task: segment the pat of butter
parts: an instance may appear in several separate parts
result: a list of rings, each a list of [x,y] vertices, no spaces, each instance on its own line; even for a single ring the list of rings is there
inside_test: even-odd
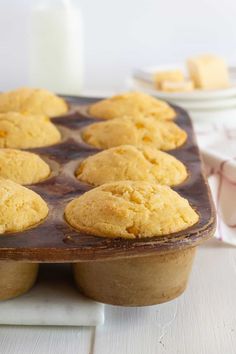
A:
[[[196,88],[205,89],[217,89],[229,87],[229,75],[228,70],[226,64],[222,58],[212,55],[203,55],[188,59],[187,64],[190,78],[192,79]]]
[[[189,80],[185,80],[187,81],[178,82],[168,81],[164,81],[161,83],[161,87],[160,87],[162,91],[171,92],[186,92],[191,91],[194,89],[194,85],[193,81]]]
[[[164,81],[179,82],[184,81],[184,76],[180,69],[174,69],[176,70],[160,71],[155,73],[154,76],[154,81],[155,85],[157,88],[161,88],[161,86]]]

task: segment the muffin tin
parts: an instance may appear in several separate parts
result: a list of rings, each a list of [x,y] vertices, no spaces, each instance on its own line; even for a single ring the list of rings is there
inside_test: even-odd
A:
[[[82,97],[64,96],[71,108],[67,115],[52,119],[62,134],[62,141],[58,144],[52,146],[27,150],[38,154],[51,166],[52,174],[45,180],[29,187],[40,195],[47,202],[49,209],[49,215],[42,223],[23,232],[5,234],[0,237],[0,261],[41,262],[67,262],[76,263],[74,269],[76,282],[85,294],[101,302],[123,305],[147,305],[166,301],[180,294],[185,288],[196,246],[211,237],[215,227],[215,214],[208,186],[201,167],[201,161],[191,122],[187,113],[181,108],[173,106],[177,114],[176,123],[187,132],[188,136],[187,142],[180,148],[168,152],[184,163],[189,173],[187,180],[173,189],[189,200],[190,204],[198,213],[200,218],[197,224],[186,230],[166,236],[132,240],[103,238],[90,235],[80,234],[67,224],[64,218],[64,209],[69,201],[93,187],[77,180],[74,174],[76,168],[81,160],[100,151],[84,143],[81,137],[81,132],[84,126],[100,121],[89,116],[87,112],[88,105],[99,99]],[[155,272],[159,274],[162,268],[168,279],[164,280],[162,276],[156,278]],[[177,280],[176,273],[180,274],[179,284]],[[131,290],[127,294],[127,286]],[[145,291],[142,284],[146,286]]]

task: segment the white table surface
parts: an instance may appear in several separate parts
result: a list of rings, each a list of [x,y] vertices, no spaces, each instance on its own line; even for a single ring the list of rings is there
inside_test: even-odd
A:
[[[214,239],[199,248],[194,264],[189,286],[184,294],[179,298],[171,302],[157,306],[142,308],[124,308],[112,306],[106,306],[106,319],[104,325],[96,328],[92,327],[81,328],[49,327],[22,327],[0,326],[0,354],[7,354],[150,354],[163,353],[174,354],[236,354],[236,248],[220,243]]]

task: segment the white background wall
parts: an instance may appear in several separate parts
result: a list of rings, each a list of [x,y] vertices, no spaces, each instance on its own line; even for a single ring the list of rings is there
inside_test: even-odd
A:
[[[85,56],[85,83],[87,88],[94,89],[121,88],[125,78],[134,67],[179,61],[195,53],[210,52],[217,53],[225,56],[229,62],[236,62],[236,0],[230,0],[83,0],[73,0],[79,3],[84,16]],[[28,83],[28,42],[29,28],[28,24],[30,3],[35,3],[35,0],[0,0],[0,90]]]

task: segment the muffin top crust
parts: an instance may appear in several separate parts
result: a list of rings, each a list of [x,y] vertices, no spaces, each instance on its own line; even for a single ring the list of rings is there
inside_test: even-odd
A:
[[[199,216],[184,198],[167,186],[162,186],[155,183],[141,182],[123,181],[104,184],[85,193],[81,196],[73,200],[66,206],[65,213],[65,218],[70,225],[81,232],[103,237],[118,238],[137,238],[159,236],[167,235],[184,230],[195,224],[198,220]]]
[[[138,115],[152,117],[158,120],[171,120],[175,118],[176,114],[173,108],[169,104],[164,101],[155,98],[144,93],[138,92],[129,92],[123,94],[117,95],[110,98],[99,101],[93,104],[89,108],[89,114],[95,118],[106,119],[112,119],[125,116],[127,115],[134,118]]]
[[[50,173],[50,168],[48,164],[36,154],[29,152],[13,149],[0,149],[0,177],[4,178],[9,179],[15,182],[23,185],[27,185],[37,183],[44,179],[48,177]]]
[[[13,232],[22,231],[37,224],[42,221],[46,217],[48,213],[48,209],[47,205],[43,199],[36,193],[31,190],[16,183],[10,180],[6,179],[0,178],[0,234],[8,232]]]
[[[173,186],[182,183],[187,177],[187,171],[182,162],[181,162],[171,155],[151,147],[138,148],[131,145],[121,145],[121,146],[108,149],[91,156],[81,162],[75,173],[77,177],[80,181],[88,183],[95,186],[98,186],[105,183],[125,180],[155,182],[160,184]]]
[[[27,113],[39,115],[45,115],[50,117],[57,116],[64,114],[68,112],[68,107],[65,101],[61,98],[57,96],[49,91],[44,89],[24,88],[20,88],[18,89],[0,94],[0,113],[12,112]]]
[[[82,139],[88,144],[98,148],[105,149],[121,145],[125,145],[128,144],[140,147],[150,146],[165,151],[177,148],[183,144],[187,138],[187,133],[174,123],[165,121],[158,121],[153,118],[145,118],[140,116],[133,119],[129,117],[118,118],[102,122],[95,123],[87,126],[82,132]]]
[[[44,116],[37,116],[25,114],[14,112],[10,112],[6,113],[0,113],[0,148],[17,148],[21,149],[28,148],[41,147],[55,144],[59,142],[61,138],[61,134],[54,124],[52,124],[49,118]]]

